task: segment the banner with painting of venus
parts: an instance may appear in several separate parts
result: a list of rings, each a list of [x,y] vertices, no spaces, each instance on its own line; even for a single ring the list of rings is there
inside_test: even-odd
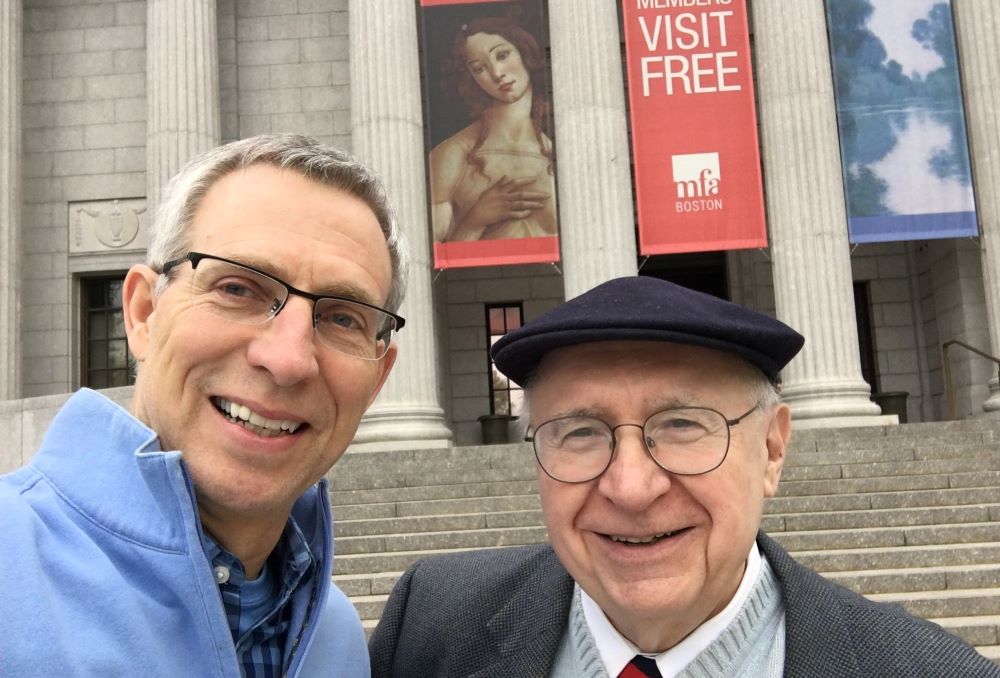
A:
[[[550,71],[547,58],[548,36],[544,0],[420,0],[419,14],[423,58],[424,106],[430,214],[435,268],[557,262],[559,258],[554,139],[550,103]]]
[[[843,170],[846,192],[850,242],[858,243],[973,236],[978,234],[951,0],[826,0]]]

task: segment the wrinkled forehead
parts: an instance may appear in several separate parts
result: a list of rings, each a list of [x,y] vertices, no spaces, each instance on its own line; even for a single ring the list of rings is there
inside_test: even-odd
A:
[[[707,401],[717,401],[722,398],[739,397],[754,390],[755,384],[766,378],[757,368],[735,354],[703,347],[662,341],[604,341],[579,344],[551,350],[543,356],[534,374],[524,387],[531,406],[542,398],[547,406],[549,399],[613,400],[638,394],[643,398],[660,398],[665,405],[691,398]]]

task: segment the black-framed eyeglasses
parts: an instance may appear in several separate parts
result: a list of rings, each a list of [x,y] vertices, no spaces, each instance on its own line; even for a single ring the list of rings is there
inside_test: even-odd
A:
[[[554,480],[569,483],[588,482],[601,476],[611,464],[617,444],[616,430],[623,427],[636,427],[642,430],[643,441],[648,453],[658,466],[676,475],[699,475],[713,471],[723,463],[729,451],[731,429],[760,407],[756,404],[740,416],[730,420],[716,410],[704,407],[684,407],[664,409],[649,416],[643,424],[625,423],[613,427],[599,418],[584,416],[564,416],[541,423],[525,440],[533,443],[536,458],[543,471]]]
[[[190,261],[193,273],[190,285],[192,304],[219,317],[242,324],[263,324],[276,316],[285,306],[290,296],[295,295],[309,300],[313,303],[312,318],[313,326],[322,343],[342,353],[366,360],[378,360],[386,354],[394,332],[405,326],[404,318],[371,304],[341,297],[318,295],[300,290],[277,278],[246,264],[209,254],[191,251],[185,256],[165,263],[161,273],[166,276],[179,265]]]

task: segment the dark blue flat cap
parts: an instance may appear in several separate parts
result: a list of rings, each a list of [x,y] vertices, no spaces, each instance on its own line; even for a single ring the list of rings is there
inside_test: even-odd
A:
[[[516,383],[523,385],[529,380],[544,355],[554,349],[591,342],[626,340],[660,341],[706,347],[734,354],[759,368],[773,382],[777,381],[779,372],[801,349],[804,339],[798,332],[772,317],[700,292],[645,275],[614,279],[556,307],[518,329],[504,335],[491,347],[491,355],[497,368]]]

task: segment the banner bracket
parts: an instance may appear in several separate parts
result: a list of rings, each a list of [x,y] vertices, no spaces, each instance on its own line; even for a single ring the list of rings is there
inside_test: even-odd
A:
[[[643,268],[648,261],[650,257],[650,255],[646,255],[642,260],[639,265],[637,271],[637,273],[641,272]]]
[[[771,262],[771,259],[768,252],[766,248],[760,247],[756,249],[765,259],[766,261]]]
[[[557,262],[553,261],[554,262],[550,262],[551,267],[560,275],[564,274],[557,264]]]

